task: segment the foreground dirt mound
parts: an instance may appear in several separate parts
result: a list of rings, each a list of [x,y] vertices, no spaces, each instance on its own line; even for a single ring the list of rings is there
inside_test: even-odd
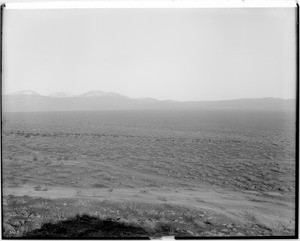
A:
[[[67,220],[58,222],[54,224],[50,223],[45,224],[39,229],[34,230],[28,233],[22,237],[31,238],[75,238],[98,237],[139,237],[143,236],[145,237],[149,237],[149,232],[142,228],[137,226],[128,225],[120,222],[107,219],[108,220],[103,220],[98,218],[87,215],[78,216],[74,218],[68,219]]]

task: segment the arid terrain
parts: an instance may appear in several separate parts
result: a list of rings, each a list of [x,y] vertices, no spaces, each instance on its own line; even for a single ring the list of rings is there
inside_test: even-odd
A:
[[[162,111],[156,110],[61,112],[3,113],[2,152],[3,217],[4,237],[141,237],[174,235],[179,236],[295,236],[295,116],[292,111],[216,110],[176,110]]]

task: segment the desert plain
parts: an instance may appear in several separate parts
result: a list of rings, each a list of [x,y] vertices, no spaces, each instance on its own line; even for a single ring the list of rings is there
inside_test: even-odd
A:
[[[2,169],[3,237],[51,238],[126,237],[147,237],[170,236],[182,237],[195,236],[214,237],[223,236],[228,237],[291,236],[295,235],[295,115],[293,111],[259,110],[212,110],[132,110],[92,111],[3,113],[2,146]]]

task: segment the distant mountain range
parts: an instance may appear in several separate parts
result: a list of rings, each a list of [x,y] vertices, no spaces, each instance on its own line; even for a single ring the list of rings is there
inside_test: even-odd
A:
[[[245,109],[268,110],[295,110],[296,101],[293,99],[268,98],[252,99],[242,99],[218,101],[182,101],[166,100],[162,101],[151,98],[139,98],[135,99],[116,93],[93,90],[83,94],[78,95],[74,95],[64,92],[58,92],[45,96],[31,90],[25,90],[12,93],[12,94],[2,96],[3,105],[3,111],[12,112],[23,112],[46,111],[85,111],[108,110],[126,110],[149,109],[178,109],[182,110],[213,109]]]
[[[125,96],[117,93],[111,92],[107,92],[95,90],[78,95],[73,95],[67,92],[57,92],[51,93],[48,97],[57,98],[61,98],[78,97],[91,97],[110,96],[118,96],[127,97]],[[19,91],[9,94],[9,96],[16,96],[20,95],[33,96],[43,96],[36,92],[31,90],[22,90],[24,91]]]
[[[14,92],[8,95],[16,96],[19,95],[24,95],[35,96],[39,96],[40,94],[34,91],[30,90],[22,90],[24,91],[20,91]]]

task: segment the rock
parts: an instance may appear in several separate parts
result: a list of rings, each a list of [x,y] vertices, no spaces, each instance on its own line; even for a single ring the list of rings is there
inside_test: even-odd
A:
[[[234,226],[234,224],[229,224],[225,226],[228,228],[233,228]]]
[[[123,223],[127,223],[129,221],[125,219],[121,217],[122,218],[117,219],[117,222]]]
[[[34,221],[28,221],[27,220],[26,225],[28,228],[29,229],[37,229],[41,227],[41,223]]]
[[[235,235],[240,236],[244,236],[246,235],[240,232],[239,232]]]
[[[25,229],[22,225],[21,228],[20,226],[18,230],[21,234],[22,233],[26,230]]]
[[[206,236],[210,236],[212,233],[208,231],[205,231],[201,233]]]
[[[24,225],[26,221],[24,220],[20,220],[21,225]]]
[[[22,225],[20,221],[15,221],[11,223],[13,224],[12,225],[16,227],[18,227]]]
[[[10,219],[10,217],[7,217],[7,216],[3,218],[3,222],[5,223],[9,223]]]
[[[4,230],[7,231],[14,231],[14,227],[9,224],[5,223],[3,225]]]
[[[196,226],[204,227],[205,225],[205,223],[204,222],[199,220],[195,220],[194,222],[198,225]]]
[[[27,217],[29,216],[29,214],[26,210],[22,210],[21,213],[22,216]]]

